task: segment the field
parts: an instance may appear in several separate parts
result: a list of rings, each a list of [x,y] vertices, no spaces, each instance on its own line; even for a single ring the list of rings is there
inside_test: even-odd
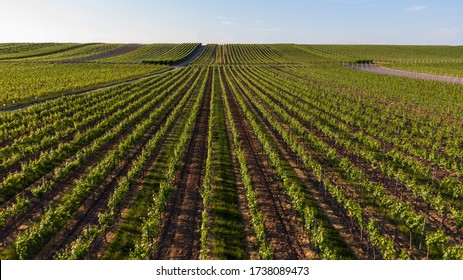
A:
[[[463,84],[377,74],[346,67],[349,63],[372,62],[383,67],[419,72],[463,77],[462,47],[434,46],[344,46],[277,44],[268,45],[244,44],[207,45],[189,44],[120,45],[116,44],[0,44],[0,98],[4,108],[0,116],[0,259],[463,259]]]

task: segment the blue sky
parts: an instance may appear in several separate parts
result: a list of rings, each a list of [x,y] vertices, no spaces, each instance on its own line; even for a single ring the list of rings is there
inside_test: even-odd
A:
[[[356,44],[440,44],[463,45],[463,0],[415,0],[288,0],[284,1],[270,0],[236,0],[224,1],[202,0],[73,0],[0,0],[0,42],[135,42],[142,43],[175,42],[232,43],[274,43],[281,42],[304,43]]]

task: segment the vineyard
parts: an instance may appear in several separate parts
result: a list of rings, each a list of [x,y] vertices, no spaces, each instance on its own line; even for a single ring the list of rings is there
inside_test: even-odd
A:
[[[0,259],[388,259],[463,259],[463,85],[360,71],[345,64],[368,60],[392,68],[463,77],[463,58],[460,47],[292,45],[227,44],[223,45],[179,44],[128,45],[110,44],[51,44],[0,44],[0,99],[5,109],[0,114]],[[24,108],[15,109],[13,102],[23,102]]]

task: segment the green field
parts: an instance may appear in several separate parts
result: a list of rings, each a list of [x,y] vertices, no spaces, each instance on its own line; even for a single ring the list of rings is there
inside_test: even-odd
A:
[[[25,103],[40,99],[56,96],[67,93],[80,92],[84,90],[95,89],[101,87],[147,75],[157,73],[168,68],[156,65],[152,66],[141,64],[121,64],[87,63],[48,63],[0,62],[0,103],[5,107],[14,105],[20,103]]]
[[[463,84],[427,80],[418,75],[411,78],[360,71],[348,66],[360,61],[374,63],[383,67],[462,77],[462,47],[436,46],[385,46],[266,44],[184,44],[140,45],[92,44],[0,44],[0,99],[4,108],[0,116],[0,259],[408,259],[463,259]]]

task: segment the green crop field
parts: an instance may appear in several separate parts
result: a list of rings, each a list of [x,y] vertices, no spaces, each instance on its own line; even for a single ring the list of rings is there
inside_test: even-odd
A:
[[[461,47],[435,46],[394,46],[259,44],[114,44],[12,44],[0,44],[0,259],[410,259],[463,259],[463,52]],[[398,69],[409,71],[410,77],[360,70],[374,67],[383,71]],[[450,76],[449,81],[437,81],[419,73]]]
[[[141,64],[116,64],[94,63],[48,63],[0,62],[0,103],[3,107],[7,107],[15,105],[19,103],[24,103],[72,92],[76,92],[118,83],[145,75],[154,74],[168,68],[161,66],[149,66]]]

